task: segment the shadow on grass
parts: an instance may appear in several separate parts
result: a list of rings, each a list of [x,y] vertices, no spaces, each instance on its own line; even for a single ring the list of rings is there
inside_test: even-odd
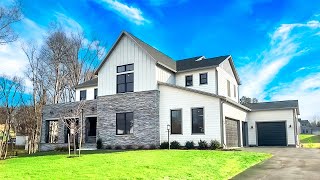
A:
[[[52,151],[48,151],[44,152],[39,152],[32,154],[21,154],[16,158],[26,158],[31,157],[48,156],[56,156],[65,155],[67,157],[69,156],[68,152]],[[116,153],[120,153],[130,151],[134,151],[132,150],[82,150],[81,153],[81,157],[82,155],[95,154],[101,154]],[[72,150],[71,155],[73,157],[78,156],[78,152],[79,154],[78,150],[76,156]]]

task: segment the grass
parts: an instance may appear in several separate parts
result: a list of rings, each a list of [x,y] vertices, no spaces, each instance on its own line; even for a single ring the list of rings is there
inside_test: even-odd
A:
[[[320,135],[305,134],[301,134],[299,135],[300,143],[301,143],[303,147],[308,148],[320,148]]]
[[[248,168],[272,156],[270,154],[236,151],[224,151],[178,150],[163,150],[119,151],[103,151],[91,151],[81,157],[73,158],[67,158],[67,154],[47,153],[40,153],[33,156],[27,156],[0,161],[0,179],[229,179]]]

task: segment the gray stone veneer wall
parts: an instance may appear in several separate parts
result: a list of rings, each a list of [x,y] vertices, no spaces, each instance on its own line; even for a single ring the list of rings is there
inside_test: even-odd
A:
[[[59,119],[60,115],[69,110],[74,110],[78,107],[80,102],[72,102],[70,103],[63,103],[47,105],[43,108],[43,117],[41,133],[40,146],[40,150],[42,151],[53,150],[58,147],[66,147],[64,129],[64,123],[61,121]],[[58,124],[58,143],[51,144],[45,142],[46,138],[46,128],[47,130],[46,121],[48,121],[49,120],[59,120]],[[84,113],[84,118],[87,116],[96,116],[97,114],[97,100],[87,100],[86,102],[85,100],[85,105],[83,115]],[[83,122],[83,137],[85,137],[85,132],[86,134],[85,127],[85,122]]]
[[[119,94],[103,96],[98,97],[97,107],[98,111],[97,134],[97,138],[101,138],[104,145],[110,145],[114,147],[118,145],[123,146],[130,145],[134,146],[147,145],[159,145],[160,141],[159,122],[159,90],[153,90],[149,91]],[[134,119],[133,130],[133,134],[125,135],[116,135],[116,113],[122,113],[125,112],[133,112]]]

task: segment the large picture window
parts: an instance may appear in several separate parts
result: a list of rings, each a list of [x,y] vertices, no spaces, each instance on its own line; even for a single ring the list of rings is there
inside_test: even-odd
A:
[[[203,108],[196,108],[192,109],[192,133],[204,133],[204,112]]]
[[[133,132],[133,112],[129,112],[125,113],[117,113],[116,116],[116,134],[119,135],[132,134]]]
[[[198,76],[201,76],[199,77],[200,79],[200,83],[201,85],[206,84],[207,84],[207,73],[202,73]]]
[[[191,75],[187,75],[189,76],[185,76],[185,86],[192,86],[193,84],[193,76]]]
[[[134,88],[134,74],[132,73],[129,73],[125,74],[117,75],[117,93],[133,92]]]
[[[171,134],[182,134],[182,111],[180,110],[171,110]]]
[[[56,120],[49,120],[51,121],[47,121],[47,130],[46,128],[47,132],[46,132],[47,134],[46,143],[58,143],[58,121]]]
[[[82,90],[81,92],[80,90],[80,100],[86,100],[86,90]]]

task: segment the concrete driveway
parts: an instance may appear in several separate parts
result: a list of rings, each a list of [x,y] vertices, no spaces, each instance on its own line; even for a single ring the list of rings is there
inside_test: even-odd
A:
[[[266,161],[252,167],[238,175],[232,179],[255,179],[253,180],[262,179],[271,179],[275,180],[282,179],[320,179],[320,149],[305,149],[301,148],[277,147],[272,148],[266,147],[256,147],[252,148],[243,148],[244,151],[264,152],[273,154],[273,157]]]

